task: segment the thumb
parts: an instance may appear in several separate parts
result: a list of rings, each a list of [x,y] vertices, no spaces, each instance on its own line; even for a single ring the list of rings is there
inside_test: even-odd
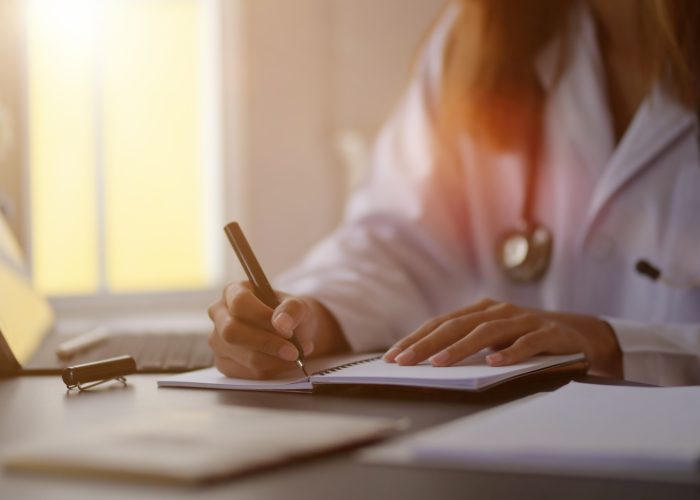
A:
[[[293,334],[293,330],[299,326],[306,318],[308,314],[308,306],[301,298],[291,297],[286,299],[274,310],[272,318],[272,325],[283,337],[290,338]]]

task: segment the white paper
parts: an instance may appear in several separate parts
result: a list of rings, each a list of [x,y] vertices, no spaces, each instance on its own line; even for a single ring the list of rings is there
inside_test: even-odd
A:
[[[573,382],[555,392],[541,395],[461,419],[418,434],[394,445],[379,448],[367,456],[367,460],[398,463],[416,463],[440,467],[583,474],[588,475],[700,482],[700,387],[655,388],[596,385]]]
[[[261,380],[230,378],[225,376],[215,368],[212,367],[171,376],[158,380],[158,387],[165,387],[206,388],[263,391],[309,391],[313,388],[311,384],[305,377],[300,379],[297,375],[290,377],[283,377],[272,380]]]
[[[477,390],[523,374],[574,361],[584,359],[582,354],[555,356],[537,356],[524,362],[513,365],[496,367],[487,365],[485,358],[487,351],[482,351],[454,365],[445,367],[434,367],[427,361],[414,366],[403,366],[393,363],[386,363],[381,359],[359,364],[319,377],[312,377],[312,383],[344,383],[373,384],[454,389]]]
[[[295,364],[288,372],[282,373],[279,377],[269,380],[258,380],[226,377],[215,368],[209,368],[187,372],[172,376],[168,376],[158,380],[158,387],[207,388],[229,390],[272,391],[285,391],[308,392],[312,390],[312,384]],[[310,374],[320,372],[343,364],[352,363],[374,356],[374,354],[360,354],[340,355],[308,360],[305,366]]]

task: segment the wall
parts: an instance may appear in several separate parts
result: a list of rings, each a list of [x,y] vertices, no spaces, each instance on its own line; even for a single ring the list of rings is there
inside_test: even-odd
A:
[[[225,97],[230,111],[236,108],[243,114],[245,137],[242,151],[227,153],[228,168],[245,161],[246,176],[233,178],[227,187],[229,216],[243,219],[263,266],[275,274],[297,261],[315,241],[332,230],[341,217],[348,185],[346,165],[340,154],[344,138],[370,140],[391,110],[407,81],[416,50],[445,2],[439,0],[247,0],[242,11],[245,22],[237,27],[245,33],[237,40],[246,66],[245,75],[228,68],[225,88],[236,88]],[[232,54],[231,39],[224,43],[224,54]]]

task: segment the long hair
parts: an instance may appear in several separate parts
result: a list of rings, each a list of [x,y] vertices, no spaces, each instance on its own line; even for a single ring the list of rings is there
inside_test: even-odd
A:
[[[577,3],[573,0],[460,0],[461,9],[449,36],[444,56],[440,120],[443,129],[450,137],[465,131],[475,140],[495,150],[523,150],[532,138],[533,129],[538,126],[545,95],[535,72],[535,59],[551,39],[559,37],[558,75],[565,71],[567,50],[569,46],[571,10]],[[684,106],[696,110],[700,99],[700,0],[645,0],[638,2],[640,26],[644,33],[644,49],[647,54],[648,74],[639,76],[659,81]]]

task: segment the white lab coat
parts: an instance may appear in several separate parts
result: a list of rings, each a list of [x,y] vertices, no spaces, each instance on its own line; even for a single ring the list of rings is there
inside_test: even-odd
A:
[[[696,115],[682,108],[657,86],[645,99],[621,141],[615,146],[611,117],[607,106],[603,71],[592,18],[584,8],[576,14],[578,28],[567,68],[557,86],[553,86],[555,42],[538,57],[538,73],[549,92],[545,108],[543,156],[537,189],[535,217],[554,234],[553,257],[548,272],[539,283],[523,285],[510,282],[498,267],[494,253],[496,239],[519,220],[524,197],[525,165],[520,156],[487,152],[465,137],[452,153],[435,140],[435,116],[440,88],[440,67],[445,40],[457,8],[447,12],[426,46],[425,53],[400,104],[378,138],[369,179],[351,198],[344,223],[329,237],[320,243],[299,266],[282,276],[277,284],[282,290],[315,296],[336,316],[354,350],[384,349],[432,316],[467,305],[484,296],[525,306],[595,315],[609,320],[623,349],[625,378],[662,385],[700,383],[700,287],[674,290],[636,273],[635,262],[645,257],[679,282],[700,276],[700,168]]]

